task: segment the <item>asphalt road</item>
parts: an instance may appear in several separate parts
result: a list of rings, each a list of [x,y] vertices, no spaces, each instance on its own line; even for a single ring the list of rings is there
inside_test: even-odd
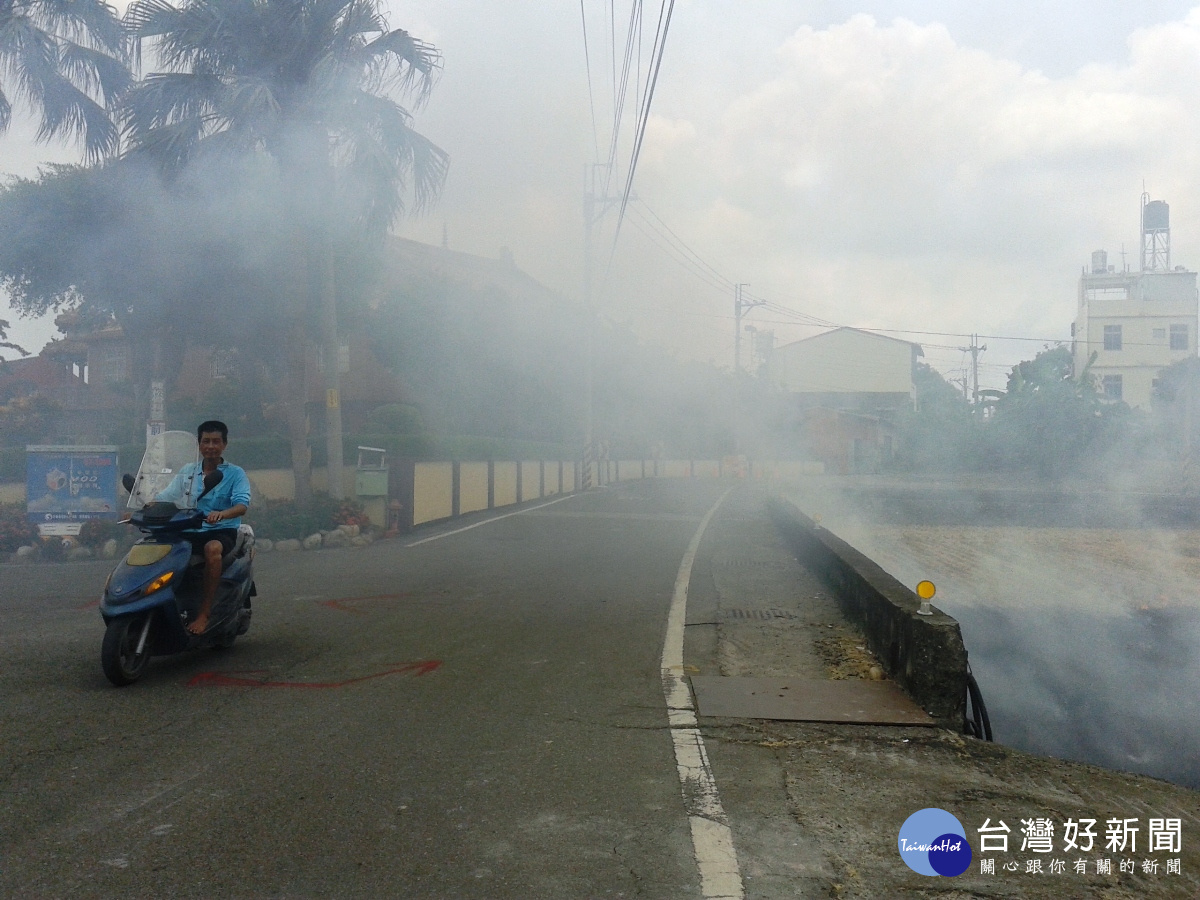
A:
[[[122,690],[109,686],[98,665],[103,628],[95,603],[110,563],[4,566],[0,579],[0,894],[7,897],[121,897],[688,898],[701,892],[666,716],[660,668],[668,609],[680,561],[702,517],[725,488],[717,483],[647,481],[569,498],[449,535],[471,519],[360,549],[258,555],[254,622],[234,648],[155,659],[143,681]]]

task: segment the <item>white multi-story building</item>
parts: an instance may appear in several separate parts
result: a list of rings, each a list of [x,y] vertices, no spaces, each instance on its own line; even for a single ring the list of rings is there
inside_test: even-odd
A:
[[[1077,376],[1087,369],[1106,398],[1149,410],[1156,382],[1162,369],[1180,360],[1196,356],[1200,298],[1197,291],[1197,273],[1170,264],[1169,207],[1164,201],[1150,201],[1144,194],[1142,202],[1141,271],[1115,271],[1103,250],[1093,252],[1090,270],[1085,268],[1079,283],[1079,308],[1072,329],[1074,365]]]

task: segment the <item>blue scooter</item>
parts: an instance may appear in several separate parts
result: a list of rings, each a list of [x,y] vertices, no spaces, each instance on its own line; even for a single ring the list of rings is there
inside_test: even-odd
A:
[[[144,537],[135,544],[107,580],[99,610],[107,626],[100,655],[104,673],[114,685],[125,686],[140,679],[152,655],[167,655],[207,646],[227,648],[249,628],[251,613],[250,598],[257,594],[253,578],[254,537],[249,525],[240,526],[234,548],[224,556],[220,583],[209,617],[209,624],[202,636],[190,634],[185,627],[201,606],[203,557],[192,554],[192,545],[181,532],[200,528],[205,516],[193,507],[182,509],[173,502],[151,502],[132,514],[128,522],[143,531]],[[223,474],[216,470],[204,475],[204,489],[197,501],[220,483]],[[125,474],[123,484],[131,496],[136,496],[134,477]]]

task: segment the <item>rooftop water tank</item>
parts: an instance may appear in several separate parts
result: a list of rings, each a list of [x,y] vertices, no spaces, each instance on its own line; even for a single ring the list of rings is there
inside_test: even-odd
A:
[[[1091,272],[1095,274],[1107,273],[1107,254],[1105,250],[1095,250],[1091,256]]]
[[[1146,203],[1143,208],[1142,221],[1143,234],[1154,231],[1165,231],[1169,229],[1169,206],[1165,201],[1155,200]]]

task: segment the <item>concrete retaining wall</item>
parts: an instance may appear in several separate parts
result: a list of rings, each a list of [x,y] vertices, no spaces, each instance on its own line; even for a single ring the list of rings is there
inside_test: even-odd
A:
[[[562,463],[558,461],[543,461],[543,496],[550,496],[562,493],[561,480],[561,475]]]
[[[489,507],[489,464],[485,462],[464,462],[459,465],[459,514],[485,510]]]
[[[493,464],[494,473],[493,484],[493,501],[491,505],[495,507],[510,505],[518,502],[518,466],[517,462],[498,461]]]
[[[960,732],[964,728],[967,688],[967,654],[957,620],[938,611],[928,617],[916,614],[921,602],[916,594],[846,542],[816,524],[790,502],[775,497],[768,503],[773,519],[803,563],[830,587],[847,618],[863,629],[869,647],[888,675],[944,727]]]
[[[520,463],[520,483],[519,498],[521,502],[540,498],[541,494],[540,482],[541,478],[541,466],[540,461],[524,461]]]
[[[449,462],[431,463],[415,463],[413,470],[413,499],[411,524],[415,525],[451,517],[454,513],[454,464]]]

